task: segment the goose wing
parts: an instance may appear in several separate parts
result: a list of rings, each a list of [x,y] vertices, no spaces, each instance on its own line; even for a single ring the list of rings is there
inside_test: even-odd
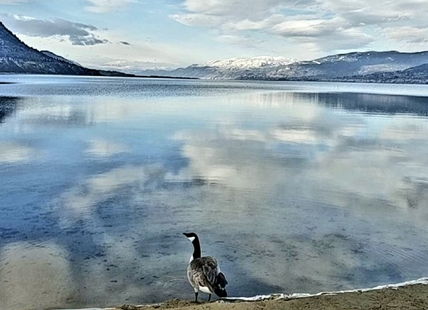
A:
[[[192,272],[194,280],[200,285],[198,286],[204,286],[209,288],[214,293],[214,286],[216,282],[217,276],[219,272],[217,262],[214,258],[210,257],[202,257],[193,260],[190,264],[190,269]]]

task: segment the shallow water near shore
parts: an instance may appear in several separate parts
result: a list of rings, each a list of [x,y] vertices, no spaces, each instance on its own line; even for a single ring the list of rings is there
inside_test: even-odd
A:
[[[203,254],[216,256],[228,279],[230,296],[253,296],[258,294],[332,291],[394,283],[420,278],[428,274],[428,227],[428,90],[427,86],[323,83],[228,82],[0,75],[0,81],[14,84],[0,84],[0,289],[1,309],[23,309],[91,307],[158,302],[174,298],[193,299],[193,292],[186,278],[186,267],[192,248],[181,232],[194,231],[200,235]]]

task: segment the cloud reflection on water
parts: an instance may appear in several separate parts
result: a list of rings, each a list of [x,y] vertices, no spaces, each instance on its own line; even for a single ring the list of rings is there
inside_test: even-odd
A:
[[[236,125],[218,126],[212,130],[179,132],[173,138],[183,141],[182,154],[189,159],[189,165],[180,172],[179,178],[198,178],[234,187],[250,188],[259,187],[263,184],[271,184],[271,187],[288,187],[287,176],[294,172],[302,184],[313,192],[312,196],[320,199],[322,190],[328,192],[332,189],[340,193],[387,200],[394,206],[402,206],[405,199],[401,194],[409,189],[408,179],[419,178],[428,173],[426,156],[422,155],[428,151],[428,146],[425,139],[428,127],[424,119],[388,118],[365,118],[361,115],[350,116],[338,113],[334,110],[323,110],[323,113],[312,113],[311,109],[318,110],[318,105],[314,106],[301,101],[301,94],[296,94],[294,104],[301,103],[301,109],[306,109],[311,117],[302,119],[292,110],[287,109],[286,121],[258,130],[248,130]],[[348,98],[343,94],[329,94],[328,98],[333,98],[336,103],[341,104],[341,98]],[[279,98],[271,97],[266,99],[282,102],[284,94],[280,94]],[[386,99],[377,94],[382,104],[386,105],[390,96]],[[365,101],[358,106],[364,106],[369,109],[370,103]],[[404,104],[409,110],[412,105],[411,101]],[[313,99],[320,94],[306,94]],[[326,197],[324,203],[335,203]],[[402,100],[413,100],[402,96]],[[373,101],[373,95],[368,95]]]
[[[35,150],[28,146],[10,142],[0,142],[0,164],[7,164],[27,161],[33,158],[35,154]]]
[[[77,220],[84,218],[91,218],[96,210],[93,209],[99,204],[115,197],[120,190],[125,191],[128,187],[137,192],[146,190],[154,182],[161,182],[163,177],[164,172],[160,167],[152,166],[126,166],[110,170],[104,173],[93,176],[64,193],[58,202],[62,208],[59,210],[61,217],[64,221]]]
[[[86,152],[90,155],[96,157],[107,157],[121,153],[127,152],[130,150],[129,149],[125,144],[117,142],[113,142],[108,140],[100,139],[90,140],[89,146]]]

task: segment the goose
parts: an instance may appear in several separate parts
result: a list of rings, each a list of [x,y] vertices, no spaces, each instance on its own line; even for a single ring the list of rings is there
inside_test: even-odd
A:
[[[193,244],[194,251],[190,258],[189,264],[187,270],[187,277],[195,292],[195,303],[198,303],[198,291],[209,294],[208,301],[211,299],[211,294],[215,294],[220,297],[227,297],[227,293],[225,287],[228,283],[224,275],[220,270],[220,268],[215,258],[209,256],[201,257],[201,251],[199,239],[195,233],[191,232],[192,233],[183,233]]]

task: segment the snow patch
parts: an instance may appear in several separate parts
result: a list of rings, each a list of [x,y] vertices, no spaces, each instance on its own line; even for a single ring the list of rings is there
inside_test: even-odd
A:
[[[296,60],[279,56],[280,57],[266,56],[258,56],[260,57],[246,58],[232,58],[221,60],[217,60],[209,61],[205,63],[197,66],[205,67],[204,66],[212,67],[216,67],[220,69],[250,69],[266,67],[274,67],[284,65],[288,65],[292,63],[296,62]]]

